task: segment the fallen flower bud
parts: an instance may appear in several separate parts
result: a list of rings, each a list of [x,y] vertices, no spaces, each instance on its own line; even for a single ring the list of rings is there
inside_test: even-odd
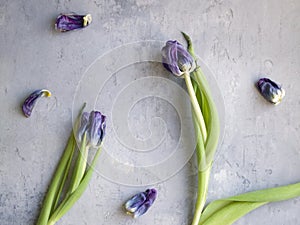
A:
[[[142,192],[137,194],[130,199],[125,203],[125,208],[128,214],[132,215],[135,219],[136,218],[146,213],[151,206],[155,200],[157,195],[157,191],[154,189],[148,189],[144,192]]]
[[[285,95],[285,92],[280,85],[271,80],[267,78],[261,78],[257,83],[257,87],[262,96],[268,101],[276,105],[277,104],[279,104]]]
[[[91,14],[84,15],[70,14],[61,14],[57,17],[55,25],[55,29],[61,32],[64,32],[79,29],[83,28],[89,25],[92,21],[92,19]]]
[[[49,90],[43,89],[41,90],[37,90],[30,94],[29,97],[27,97],[22,106],[22,110],[24,114],[26,117],[30,117],[31,114],[34,107],[36,103],[39,98],[44,96],[49,97],[51,96],[51,92]]]

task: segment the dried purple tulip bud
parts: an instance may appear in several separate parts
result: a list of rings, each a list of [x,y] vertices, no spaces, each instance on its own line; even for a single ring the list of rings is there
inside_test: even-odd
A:
[[[196,67],[196,65],[195,61],[188,51],[181,44],[175,40],[174,41],[170,40],[168,41],[167,41],[165,46],[162,49],[162,62],[165,68],[177,76],[181,76],[185,73],[189,73],[193,71]]]
[[[81,115],[81,117],[79,127],[79,128],[77,132],[77,137],[80,143],[82,141],[84,133],[87,133],[87,144],[91,146],[92,147],[96,148],[100,146],[105,135],[106,123],[106,116],[105,116],[98,111],[93,111],[89,113],[85,112]]]
[[[37,90],[30,94],[29,97],[27,97],[22,106],[22,110],[24,114],[26,117],[30,117],[31,114],[34,107],[36,103],[39,98],[44,96],[49,97],[51,96],[51,92],[49,90],[43,89],[41,90]]]
[[[79,29],[83,28],[87,26],[92,22],[92,18],[90,14],[85,15],[69,14],[61,14],[57,17],[55,25],[55,29],[61,32],[64,32]]]
[[[154,189],[148,189],[144,192],[142,192],[137,194],[127,201],[124,205],[127,213],[128,214],[133,216],[133,218],[136,218],[146,213],[151,206],[155,200],[157,196],[157,191]]]
[[[284,97],[285,96],[285,92],[283,88],[278,84],[271,80],[267,78],[261,78],[257,83],[257,87],[262,96],[268,101],[276,105],[280,103]]]

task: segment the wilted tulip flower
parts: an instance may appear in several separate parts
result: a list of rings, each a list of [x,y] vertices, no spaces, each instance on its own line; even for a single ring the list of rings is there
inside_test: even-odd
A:
[[[79,123],[77,134],[78,141],[81,142],[84,134],[85,132],[87,136],[87,145],[94,147],[99,147],[102,142],[103,139],[105,134],[106,122],[106,117],[103,115],[98,111],[93,111],[89,113],[85,112],[81,115],[80,125]]]
[[[284,89],[282,89],[281,85],[278,84],[271,80],[267,78],[261,78],[257,83],[257,85],[258,89],[263,97],[268,101],[276,105],[276,104],[280,103],[284,96],[285,96],[285,92]]]
[[[39,98],[44,96],[49,97],[51,96],[51,92],[50,91],[45,89],[40,89],[42,90],[37,90],[32,93],[27,97],[22,106],[22,110],[25,116],[28,117],[30,116],[34,107],[36,103]]]
[[[125,203],[125,208],[128,214],[132,215],[135,219],[136,218],[146,213],[151,206],[155,200],[157,195],[157,191],[154,189],[148,189],[144,192],[142,192],[137,194],[130,199]]]
[[[69,14],[61,14],[57,17],[55,25],[55,29],[59,31],[64,32],[78,29],[83,28],[87,26],[92,22],[92,18],[90,14],[85,15]]]
[[[193,71],[196,67],[196,65],[195,61],[188,51],[178,42],[175,39],[174,41],[170,40],[168,41],[167,41],[165,46],[162,49],[162,62],[165,68],[171,72],[175,75],[180,76],[184,74],[185,73],[189,73]]]
[[[44,201],[39,218],[36,224],[39,225],[54,225],[61,217],[67,213],[82,195],[87,188],[92,176],[96,164],[101,152],[101,146],[105,133],[105,123],[106,117],[98,111],[94,111],[82,113],[86,105],[85,103],[80,111],[78,119],[75,126],[74,131],[69,139],[68,143],[55,172]],[[80,139],[79,153],[75,155],[76,145],[76,138]],[[66,177],[70,177],[67,183],[66,181]],[[98,148],[96,149],[90,149],[92,148]]]

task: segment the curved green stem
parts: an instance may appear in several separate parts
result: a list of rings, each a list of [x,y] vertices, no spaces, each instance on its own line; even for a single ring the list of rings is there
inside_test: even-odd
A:
[[[240,218],[246,214],[263,205],[267,204],[267,202],[232,202],[225,207],[220,209],[217,213],[210,217],[205,221],[200,223],[202,225],[232,225],[236,220]]]
[[[197,225],[199,224],[203,209],[206,202],[207,191],[208,189],[209,179],[211,167],[210,166],[207,170],[203,171],[199,171],[198,176],[198,186],[197,199],[195,211],[192,223],[192,225]]]
[[[207,191],[209,182],[209,180],[211,165],[207,165],[206,157],[205,146],[198,123],[197,124],[196,114],[194,110],[192,110],[194,126],[195,127],[195,131],[197,142],[196,151],[197,155],[198,171],[198,183],[197,200],[195,206],[195,211],[193,219],[192,225],[197,225],[199,224],[202,213],[206,200]],[[197,97],[197,92],[199,95],[199,90],[196,83],[194,81],[193,83],[193,87]],[[197,99],[198,99],[202,102],[198,102],[201,104],[203,103],[199,97],[202,97],[198,95]]]
[[[209,90],[209,86],[200,68],[198,68],[191,74],[194,74],[195,80],[191,80],[190,74],[184,74],[184,76],[193,107],[193,117],[196,131],[197,143],[198,174],[198,188],[196,206],[192,225],[198,225],[201,218],[203,209],[205,205],[210,173],[213,159],[213,155],[217,147],[220,129],[219,126],[218,112],[217,111]],[[182,33],[188,44],[188,51],[196,61],[196,56],[193,49],[192,42],[189,36],[182,32]]]
[[[99,148],[96,153],[92,162],[81,181],[77,188],[73,193],[63,200],[59,206],[54,212],[51,216],[47,224],[48,225],[54,225],[61,217],[67,213],[76,202],[82,195],[86,189],[92,176],[94,168],[101,152],[101,148]]]
[[[69,161],[73,154],[75,144],[75,139],[73,133],[72,133],[70,138],[69,139],[66,149],[63,154],[57,168],[45,198],[37,223],[37,225],[46,225],[50,215],[53,204],[56,202],[57,195],[60,189],[60,185],[64,177],[64,172],[66,172],[66,170],[65,169]]]
[[[272,188],[255,191],[242,194],[214,201],[209,204],[208,205],[203,212],[201,220],[199,225],[213,225],[218,224],[227,225],[231,224],[235,221],[249,212],[267,203],[281,201],[289,199],[300,196],[300,183],[294,184]]]
[[[53,201],[51,212],[52,213],[56,208],[58,204],[61,197],[64,186],[65,186],[66,180],[68,176],[70,169],[71,164],[75,150],[76,143],[75,142],[75,137],[73,142],[72,149],[72,153],[71,151],[70,156],[67,163],[66,163],[63,177],[61,179],[60,186],[59,184],[58,190],[55,197]],[[71,135],[73,134],[72,132]]]
[[[192,104],[196,119],[199,125],[201,132],[202,137],[205,144],[207,137],[207,132],[205,123],[200,107],[195,94],[191,79],[190,74],[186,72],[185,74],[184,72],[184,76],[187,88],[190,98]]]
[[[193,74],[198,86],[207,101],[206,107],[209,108],[209,117],[208,115],[209,121],[206,123],[207,127],[207,132],[208,136],[206,141],[205,142],[206,159],[209,164],[213,161],[214,154],[218,145],[218,141],[220,133],[220,127],[218,113],[217,109],[212,97],[208,83],[200,67],[197,67],[195,71],[191,73]],[[188,45],[188,50],[195,60],[197,60],[197,58],[194,52],[192,41],[190,37],[186,34],[183,31],[182,33]]]
[[[85,132],[83,136],[82,142],[78,154],[71,180],[70,185],[68,189],[67,197],[73,192],[74,192],[80,183],[84,175],[86,169],[88,153],[88,148],[86,145],[87,133]]]
[[[207,130],[209,136],[206,142],[205,143],[206,156],[207,162],[212,162],[214,157],[215,152],[217,148],[220,134],[220,128],[218,112],[215,104],[211,96],[211,94],[209,88],[206,84],[206,79],[200,67],[199,67],[193,72],[194,76],[199,88],[205,97],[207,101],[207,107],[209,108],[209,112],[210,116],[209,126]]]

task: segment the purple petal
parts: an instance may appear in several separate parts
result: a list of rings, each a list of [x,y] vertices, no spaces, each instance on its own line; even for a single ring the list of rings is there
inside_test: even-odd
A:
[[[98,143],[99,146],[103,140],[104,136],[105,136],[106,124],[106,116],[102,115],[101,117],[103,118],[101,118],[102,122],[100,128],[98,132],[100,137]]]
[[[147,212],[151,205],[152,205],[149,201],[145,201],[147,202],[143,202],[145,203],[139,207],[133,214],[134,219],[135,218],[139,217]]]
[[[90,24],[91,22],[91,15],[89,14],[85,15],[69,14],[61,14],[57,17],[55,25],[55,29],[60,31],[63,32],[79,29],[84,27]]]
[[[89,122],[89,128],[88,132],[89,138],[89,143],[94,147],[98,147],[101,143],[104,137],[105,133],[106,124],[105,119],[107,118],[98,111],[93,111],[90,113]]]
[[[130,213],[134,213],[146,200],[146,194],[144,192],[140,192],[142,193],[137,194],[130,199],[125,203],[125,209]]]
[[[268,78],[261,78],[257,83],[257,86],[258,84],[259,88],[263,88],[261,87],[266,83],[268,83],[273,87],[277,89],[279,89],[282,87],[280,86],[276,83]]]
[[[151,207],[155,200],[157,196],[157,191],[154,189],[147,189],[144,193],[146,196],[146,201],[134,212],[133,217],[136,218],[146,213],[150,207]]]
[[[162,49],[162,61],[165,67],[175,75],[176,75],[180,76],[182,73],[179,68],[177,63],[178,59],[177,54],[177,46],[178,42],[176,40],[174,41],[167,41],[165,46]]]
[[[155,200],[157,196],[157,192],[156,189],[148,189],[145,191],[146,197],[147,195],[147,201],[148,199],[151,204],[152,205]]]
[[[187,65],[191,68],[194,61],[193,57],[190,54],[180,43],[178,43],[177,48],[178,60],[179,68],[181,68],[181,66]]]
[[[89,139],[90,143],[92,146],[96,146],[97,145],[100,138],[99,133],[99,132],[101,125],[101,113],[97,111],[93,111],[90,113],[89,122],[89,130],[88,135],[89,133]]]
[[[41,89],[43,90],[39,90],[35,91],[28,96],[24,102],[22,106],[22,110],[24,114],[26,117],[30,117],[31,114],[34,107],[36,103],[39,98],[45,96],[50,97],[51,95],[50,91],[49,91],[45,89]]]
[[[148,189],[144,192],[142,192],[134,196],[129,200],[126,202],[125,207],[125,208],[129,214],[133,215],[134,218],[136,218],[146,213],[150,207],[151,207],[157,196],[157,191],[154,189]]]
[[[274,104],[279,104],[285,95],[285,91],[281,88],[281,86],[268,78],[261,78],[257,83],[257,87],[263,97],[268,101]]]

